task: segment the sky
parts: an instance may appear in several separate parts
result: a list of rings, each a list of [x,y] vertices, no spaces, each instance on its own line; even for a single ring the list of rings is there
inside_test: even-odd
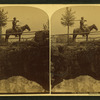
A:
[[[18,19],[16,20],[20,20],[19,21],[18,25],[22,26],[26,24],[28,24],[32,31],[38,31],[43,29],[43,24],[47,22],[48,18],[48,15],[42,10],[38,8],[34,7],[28,7],[14,6],[11,6],[7,7],[0,7],[5,9],[3,10],[6,12],[8,12],[7,17],[8,15],[8,20],[11,20],[15,17]],[[5,30],[12,27],[12,22],[7,22],[6,28],[5,26],[3,29],[3,33],[5,33]]]
[[[12,20],[14,16],[15,17],[21,22],[17,23],[22,26],[26,24],[28,24],[30,27],[32,31],[36,31],[44,29],[43,28],[43,24],[47,22],[47,21],[49,17],[50,27],[50,34],[66,34],[67,32],[67,28],[65,27],[61,24],[61,20],[62,14],[66,13],[65,12],[65,8],[68,7],[72,9],[72,11],[73,11],[77,12],[75,14],[76,20],[80,20],[81,17],[83,17],[87,20],[86,24],[89,25],[95,24],[98,28],[100,31],[100,5],[95,4],[93,5],[94,4],[89,5],[89,4],[82,5],[74,4],[76,5],[70,4],[40,4],[42,5],[38,4],[33,4],[25,5],[21,4],[23,5],[1,5],[0,9],[1,8],[5,8],[3,9],[8,12],[8,20]],[[70,28],[70,33],[72,33],[74,28],[78,28],[79,26],[79,21],[75,21],[75,24],[71,27]],[[6,28],[5,26],[3,29],[3,34],[5,34],[6,29],[11,28],[12,26],[12,22],[7,22]],[[24,37],[25,37],[25,35],[21,36]]]
[[[76,20],[78,20],[82,17],[83,17],[87,20],[86,24],[89,25],[96,24],[99,29],[100,27],[100,15],[99,13],[100,9],[100,5],[98,6],[88,6],[84,5],[80,6],[69,5],[65,4],[67,5],[61,5],[57,4],[59,5],[32,5],[26,6],[28,5],[20,6],[11,6],[13,5],[9,6],[2,7],[0,8],[4,8],[5,11],[8,11],[8,17],[9,19],[7,20],[12,20],[14,16],[15,17],[21,22],[17,23],[22,26],[23,25],[28,24],[30,26],[31,30],[35,31],[38,30],[36,31],[43,29],[43,23],[46,23],[48,18],[48,15],[51,21],[50,22],[51,30],[51,34],[66,34],[67,28],[65,27],[61,24],[61,20],[62,14],[66,13],[65,12],[65,8],[67,7],[71,7],[69,8],[73,9],[71,10],[76,12],[75,14]],[[79,21],[75,21],[75,23],[71,28],[70,26],[70,31],[72,34],[73,29],[79,27]],[[8,22],[6,26],[6,27],[3,28],[3,33],[5,33],[5,30],[12,27],[12,23],[10,22]]]
[[[43,30],[43,24],[47,23],[48,19],[48,17],[47,13],[46,13],[42,10],[36,7],[32,7],[28,6],[30,7],[24,6],[4,6],[0,7],[1,8],[3,8],[5,12],[8,12],[7,16],[8,18],[8,20],[13,20],[14,16],[15,17],[20,21],[16,24],[22,26],[23,26],[27,24],[30,27],[31,31],[36,31]],[[8,21],[6,26],[2,28],[2,34],[5,34],[7,29],[12,28],[12,21]],[[8,40],[13,42],[15,41],[18,41],[18,38],[17,40],[18,37],[16,37],[12,35],[11,34],[10,38],[17,38],[15,39],[10,39]],[[33,35],[23,35],[20,37],[24,38],[27,38],[34,37],[34,32]],[[24,30],[27,31],[29,30]],[[24,32],[23,34],[25,34]],[[26,34],[28,34],[27,32]]]
[[[84,16],[84,20],[85,19],[88,21],[84,24],[87,24],[89,26],[93,24],[95,24],[98,28],[100,31],[100,6],[78,6],[74,7],[73,6],[69,7],[69,8],[73,9],[71,10],[77,12],[75,14],[76,20],[80,20],[82,16],[83,18]],[[54,12],[51,18],[51,34],[66,34],[67,32],[67,28],[65,27],[61,24],[61,20],[62,14],[65,14],[65,11],[67,6],[62,8],[61,8]],[[70,33],[72,33],[74,28],[79,28],[79,21],[75,21],[75,24],[71,27],[70,28]]]

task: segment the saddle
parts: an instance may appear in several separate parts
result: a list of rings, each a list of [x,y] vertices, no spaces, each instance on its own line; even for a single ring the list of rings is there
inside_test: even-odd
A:
[[[87,32],[87,27],[83,27],[85,28],[80,29],[83,36],[85,36],[84,32]]]
[[[17,35],[18,31],[17,32],[18,28],[15,29],[17,30],[12,29],[14,34],[15,34],[15,37],[19,36]]]
[[[15,37],[19,36],[17,35],[19,28],[20,25],[17,25],[15,29],[17,30],[12,29],[14,34],[15,34]]]

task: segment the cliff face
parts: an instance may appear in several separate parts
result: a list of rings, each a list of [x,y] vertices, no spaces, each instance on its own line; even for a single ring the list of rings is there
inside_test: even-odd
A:
[[[100,41],[94,41],[90,42],[83,42],[74,44],[66,45],[52,46],[52,68],[53,66],[52,75],[52,86],[54,86],[60,82],[64,79],[70,79],[75,78],[81,75],[88,75],[93,77],[94,78],[99,80],[100,78],[100,72],[99,74],[100,70]]]
[[[49,73],[48,75],[49,69],[49,49],[48,45],[44,45],[40,46],[40,45],[33,41],[26,41],[28,42],[23,42],[17,43],[17,42],[7,46],[8,47],[1,47],[0,50],[0,80],[10,78],[8,77],[17,76],[22,76],[28,79],[29,80],[34,81],[41,85],[45,90],[48,90],[49,88]]]

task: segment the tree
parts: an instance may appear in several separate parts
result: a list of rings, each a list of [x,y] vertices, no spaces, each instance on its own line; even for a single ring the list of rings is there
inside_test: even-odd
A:
[[[68,33],[67,38],[69,42],[69,26],[72,26],[74,24],[75,16],[74,14],[76,13],[71,11],[73,10],[70,8],[70,10],[67,6],[66,9],[65,14],[62,14],[61,23],[63,26],[67,26],[67,35]]]
[[[0,9],[0,38],[1,40],[2,28],[3,27],[7,24],[7,22],[8,17],[7,16],[8,12],[4,12],[4,9]]]
[[[43,24],[43,29],[45,30],[49,30],[49,20],[47,20],[46,24]]]

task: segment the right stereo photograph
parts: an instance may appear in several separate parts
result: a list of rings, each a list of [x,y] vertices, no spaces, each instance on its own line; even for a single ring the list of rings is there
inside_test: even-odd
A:
[[[88,94],[95,93],[93,94],[100,93],[100,30],[99,32],[100,24],[100,15],[99,10],[100,12],[100,6],[66,6],[66,7],[59,9],[54,13],[53,14],[51,18],[51,93],[54,94]]]

